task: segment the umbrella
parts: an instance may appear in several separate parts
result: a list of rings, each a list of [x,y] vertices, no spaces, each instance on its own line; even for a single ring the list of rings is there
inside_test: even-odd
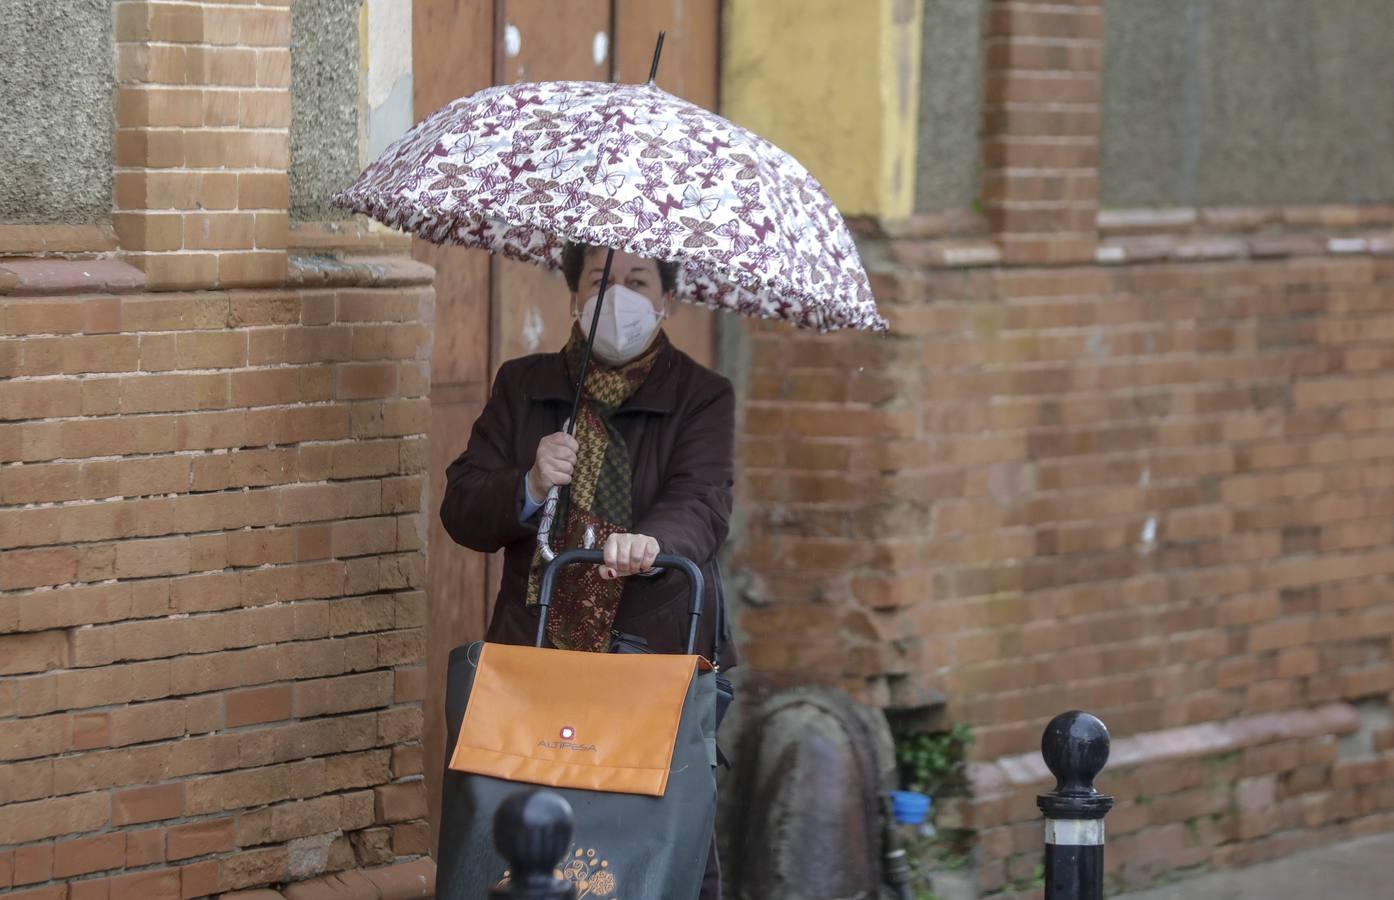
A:
[[[755,317],[785,320],[824,332],[847,327],[883,332],[888,326],[877,310],[850,231],[821,186],[793,157],[753,133],[654,86],[663,39],[660,32],[648,83],[550,82],[495,86],[449,103],[415,126],[382,153],[333,203],[436,243],[478,247],[558,270],[566,242],[609,247],[569,425],[573,429],[615,249],[681,264],[674,295],[685,301]],[[557,499],[554,489],[545,506],[538,538],[545,558],[553,557],[547,538]]]

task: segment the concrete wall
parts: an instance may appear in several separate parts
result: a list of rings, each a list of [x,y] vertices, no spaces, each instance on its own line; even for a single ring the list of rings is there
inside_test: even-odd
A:
[[[359,80],[361,52],[360,15],[361,0],[300,0],[292,5],[292,103],[290,187],[291,218],[299,222],[347,218],[346,214],[330,207],[327,202],[334,192],[348,185],[360,170]]]
[[[984,0],[924,0],[918,122],[918,145],[915,207],[917,211],[969,208],[976,202],[979,183],[979,139],[982,118],[983,26]]]
[[[1394,200],[1394,105],[1389,99],[1394,80],[1394,4],[1358,0],[1107,0],[1101,172],[1103,204],[1106,208],[1372,202]]]
[[[0,179],[0,221],[16,223],[62,223],[81,224],[110,221],[112,201],[113,25],[109,0],[3,0],[0,5],[4,26],[0,28],[0,156],[5,172]]]

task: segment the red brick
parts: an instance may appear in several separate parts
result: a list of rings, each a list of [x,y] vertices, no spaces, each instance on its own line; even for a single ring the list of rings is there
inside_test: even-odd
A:
[[[289,684],[231,692],[226,695],[226,727],[233,728],[247,725],[288,719],[291,715],[292,689]]]
[[[53,877],[53,856],[54,848],[52,842],[15,848],[13,860],[13,880],[15,885],[24,885],[47,881]]]
[[[218,883],[221,890],[230,890],[279,882],[286,879],[288,861],[285,847],[277,847],[255,850],[220,860]]]
[[[170,860],[178,860],[234,850],[233,821],[230,817],[193,823],[169,828],[166,839],[166,857]]]
[[[434,876],[434,864],[428,859],[421,859],[378,868],[363,869],[364,876],[375,886],[382,896],[400,896],[409,897],[421,892]]]
[[[390,672],[382,671],[342,677],[300,682],[295,685],[294,715],[299,718],[384,706],[390,702],[392,690],[392,676]]]
[[[182,900],[179,871],[174,869],[165,869],[155,871],[130,874],[112,877],[110,885],[110,900]]]
[[[424,822],[399,824],[392,827],[392,848],[395,856],[401,858],[415,856],[428,856],[432,850],[429,824]]]
[[[414,747],[393,747],[392,764],[393,778],[400,779],[422,774],[422,749],[419,745]]]
[[[397,669],[395,673],[394,692],[394,702],[398,703],[411,702],[419,702],[425,699],[427,689],[426,674],[424,667],[417,666]]]
[[[137,824],[178,817],[184,814],[184,785],[180,783],[137,788],[117,792],[112,795],[112,822],[118,825]]]
[[[362,363],[338,365],[335,370],[335,395],[336,399],[351,400],[367,399],[393,396],[398,390],[398,367],[390,363]]]
[[[426,801],[424,782],[417,781],[408,783],[385,785],[374,788],[376,821],[380,823],[392,823],[424,818],[426,814]]]
[[[61,631],[45,631],[27,634],[0,635],[0,676],[45,671],[66,666],[69,660],[67,636]],[[6,553],[7,558],[18,554]]]
[[[67,892],[67,886],[62,884],[52,885],[13,892],[5,895],[8,900],[72,900]]]
[[[110,798],[103,794],[85,794],[76,796],[37,800],[26,803],[13,803],[0,808],[0,841],[6,844],[21,844],[45,838],[95,831],[105,826],[108,822],[111,807]]]
[[[208,860],[181,867],[179,871],[181,888],[181,895],[184,900],[211,895],[217,891],[219,886],[218,880],[221,864],[218,860]]]
[[[0,589],[10,590],[37,587],[59,586],[74,581],[77,575],[79,555],[76,549],[67,546],[43,549],[6,551],[0,558]],[[7,667],[36,665],[58,651],[45,644],[49,637],[27,645],[30,649],[17,652],[14,661],[7,660],[3,665]]]
[[[72,721],[70,717],[60,715],[28,720],[10,720],[0,724],[0,758],[7,760],[25,759],[58,754],[72,747]]]
[[[64,878],[96,872],[122,868],[126,860],[126,834],[118,832],[91,837],[59,842],[54,847],[53,873],[55,878]]]
[[[106,712],[73,716],[72,733],[72,749],[83,750],[106,746],[111,742],[110,717]]]
[[[126,831],[126,867],[133,868],[145,866],[164,861],[165,857],[165,830],[161,828],[148,828],[144,829]]]
[[[99,878],[73,882],[68,885],[69,893],[66,900],[109,900],[110,878]]]

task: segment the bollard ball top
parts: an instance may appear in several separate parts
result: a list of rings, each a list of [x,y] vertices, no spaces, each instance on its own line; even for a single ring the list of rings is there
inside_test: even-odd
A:
[[[495,815],[493,829],[495,846],[517,876],[532,873],[551,873],[555,865],[568,850],[573,832],[573,815],[569,803],[559,794],[542,790],[527,790],[510,795],[499,807]]]
[[[1047,726],[1042,736],[1041,751],[1047,766],[1057,780],[1056,793],[1085,795],[1094,793],[1093,780],[1104,767],[1109,757],[1110,738],[1104,723],[1090,713],[1074,710],[1056,716]]]

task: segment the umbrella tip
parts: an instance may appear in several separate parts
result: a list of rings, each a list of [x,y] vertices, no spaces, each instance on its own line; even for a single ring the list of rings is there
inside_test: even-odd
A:
[[[666,31],[660,30],[658,34],[656,45],[653,56],[648,81],[648,85],[654,85],[664,42]]]

